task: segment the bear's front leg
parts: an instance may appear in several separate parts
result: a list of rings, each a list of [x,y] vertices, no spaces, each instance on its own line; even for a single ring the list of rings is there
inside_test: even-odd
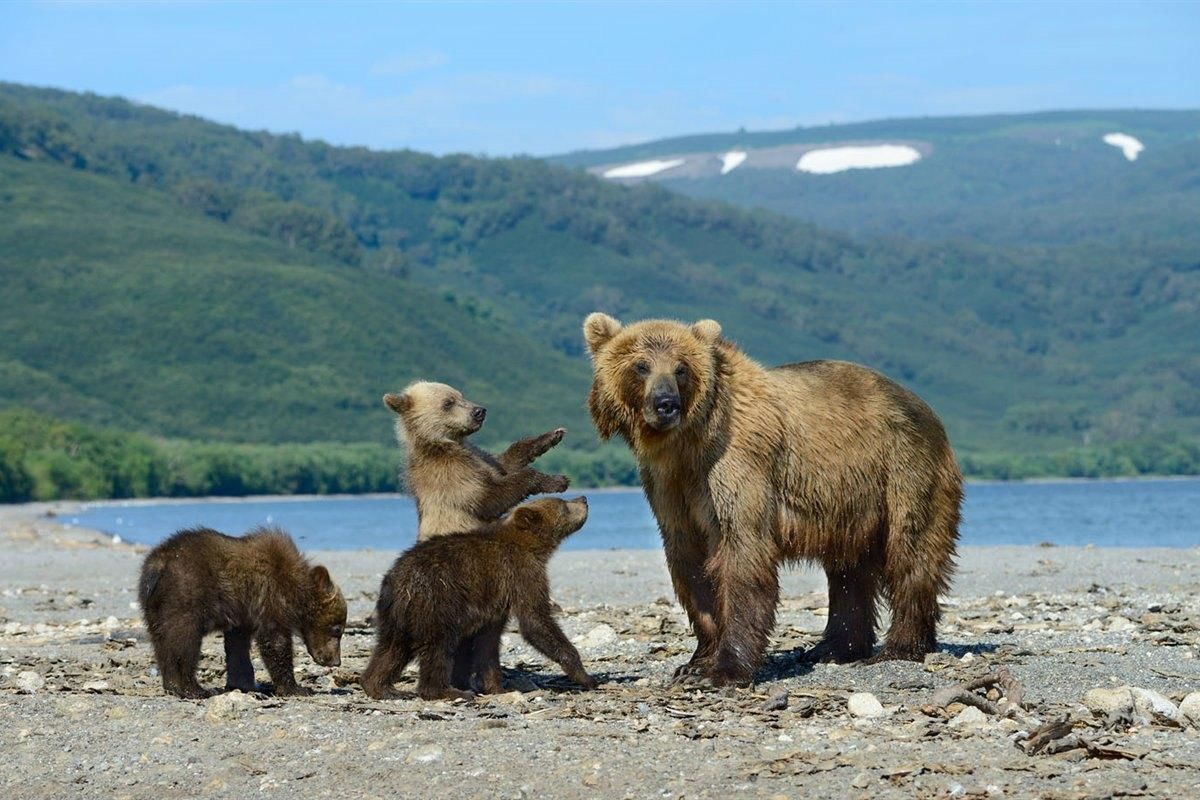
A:
[[[498,459],[507,473],[525,467],[559,443],[563,438],[566,432],[566,428],[558,428],[538,436],[524,438],[512,443]]]
[[[699,532],[683,533],[681,527],[663,525],[664,547],[675,593],[686,612],[697,640],[697,647],[689,660],[674,672],[674,681],[682,681],[697,676],[707,676],[711,670],[718,640],[718,630],[715,613],[715,599],[712,582],[704,569],[707,556],[706,538]]]
[[[773,537],[761,521],[764,515],[752,506],[722,526],[720,539],[706,567],[714,583],[719,638],[709,678],[715,686],[750,684],[762,661],[773,629],[779,597],[778,576]]]
[[[279,696],[308,696],[313,694],[313,690],[298,685],[295,679],[293,667],[293,642],[290,630],[282,627],[264,627],[257,632],[256,639],[260,653],[274,684],[274,695]]]

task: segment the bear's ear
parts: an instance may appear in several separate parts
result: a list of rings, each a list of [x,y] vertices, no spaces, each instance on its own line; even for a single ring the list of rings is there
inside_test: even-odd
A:
[[[383,396],[383,401],[386,406],[397,414],[402,414],[411,408],[412,400],[410,396],[406,393],[402,394],[388,393]]]
[[[622,329],[621,323],[613,317],[600,312],[594,312],[585,319],[583,327],[584,335],[589,352],[594,355],[601,348]]]
[[[696,322],[691,326],[691,330],[694,335],[702,341],[709,344],[714,344],[720,339],[722,331],[720,324],[714,320],[710,319],[706,319]]]
[[[540,511],[530,506],[519,506],[513,513],[513,519],[517,526],[524,530],[529,530],[538,527],[542,522],[542,515]]]
[[[310,575],[313,587],[320,595],[331,594],[334,590],[334,585],[328,570],[323,566],[319,565],[311,568]]]

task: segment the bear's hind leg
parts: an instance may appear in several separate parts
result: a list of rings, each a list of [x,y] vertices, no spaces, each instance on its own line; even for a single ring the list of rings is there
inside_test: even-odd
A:
[[[224,647],[226,659],[226,689],[253,693],[256,689],[254,672],[250,653],[252,636],[250,630],[235,628],[224,632]]]
[[[448,699],[474,699],[473,693],[453,688],[450,684],[454,656],[458,648],[458,641],[443,639],[431,642],[422,647],[418,654],[419,661],[418,692],[420,697],[427,700]]]
[[[936,627],[941,615],[939,595],[947,591],[953,569],[954,543],[957,536],[957,506],[941,520],[935,519],[929,527],[913,535],[906,533],[897,536],[894,531],[889,544],[884,576],[892,619],[883,650],[871,659],[872,663],[889,660],[922,661],[927,653],[936,651]]]
[[[825,630],[821,641],[805,655],[805,660],[841,663],[857,661],[870,657],[876,642],[878,566],[874,559],[868,558],[851,567],[826,567],[829,601],[829,613]]]
[[[165,692],[187,699],[205,699],[211,694],[197,682],[196,675],[200,660],[203,629],[198,621],[185,617],[168,624],[161,625],[154,639],[154,646]]]
[[[396,699],[404,696],[392,686],[400,677],[411,658],[411,650],[404,636],[391,634],[385,629],[381,629],[378,635],[376,646],[365,669],[360,676],[359,682],[365,693],[374,699]]]

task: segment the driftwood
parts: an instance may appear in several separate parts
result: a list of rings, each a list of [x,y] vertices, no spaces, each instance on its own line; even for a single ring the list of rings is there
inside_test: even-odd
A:
[[[1028,737],[1017,744],[1029,755],[1034,755],[1048,748],[1051,744],[1072,734],[1073,726],[1068,716],[1061,719],[1050,721],[1033,730]],[[1080,746],[1080,742],[1074,742],[1071,747],[1052,747],[1048,752],[1055,752]]]
[[[988,714],[1003,717],[1020,717],[1025,694],[1025,690],[1007,668],[1002,668],[969,682],[939,689],[932,696],[929,706],[938,710],[956,702],[975,707]],[[994,701],[976,693],[977,689],[996,687],[1004,695],[1000,701]]]

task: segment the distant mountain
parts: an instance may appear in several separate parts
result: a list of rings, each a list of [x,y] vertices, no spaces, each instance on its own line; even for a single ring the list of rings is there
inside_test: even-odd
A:
[[[1200,111],[1154,111],[1120,110],[897,120],[800,128],[785,131],[702,135],[667,139],[621,148],[573,153],[549,160],[627,183],[652,180],[689,195],[768,209],[854,234],[895,235],[933,239],[960,238],[1000,245],[1125,243],[1135,247],[1146,240],[1200,242]]]
[[[0,405],[29,407],[56,417],[175,437],[243,442],[388,441],[391,422],[378,396],[417,376],[448,380],[493,409],[482,443],[564,423],[572,430],[560,458],[606,465],[596,476],[631,475],[623,447],[598,445],[583,406],[590,373],[578,333],[583,315],[597,308],[627,319],[650,316],[715,317],[750,353],[768,363],[827,357],[852,359],[879,369],[922,393],[944,415],[959,451],[974,459],[1005,459],[1200,433],[1200,254],[1187,231],[1132,252],[1076,237],[1070,246],[1027,248],[853,237],[773,214],[687,198],[652,185],[627,186],[532,159],[487,159],[346,148],[228,127],[111,98],[0,83]],[[1126,460],[1106,471],[1148,471],[1159,467]],[[723,177],[749,175],[750,157]]]

